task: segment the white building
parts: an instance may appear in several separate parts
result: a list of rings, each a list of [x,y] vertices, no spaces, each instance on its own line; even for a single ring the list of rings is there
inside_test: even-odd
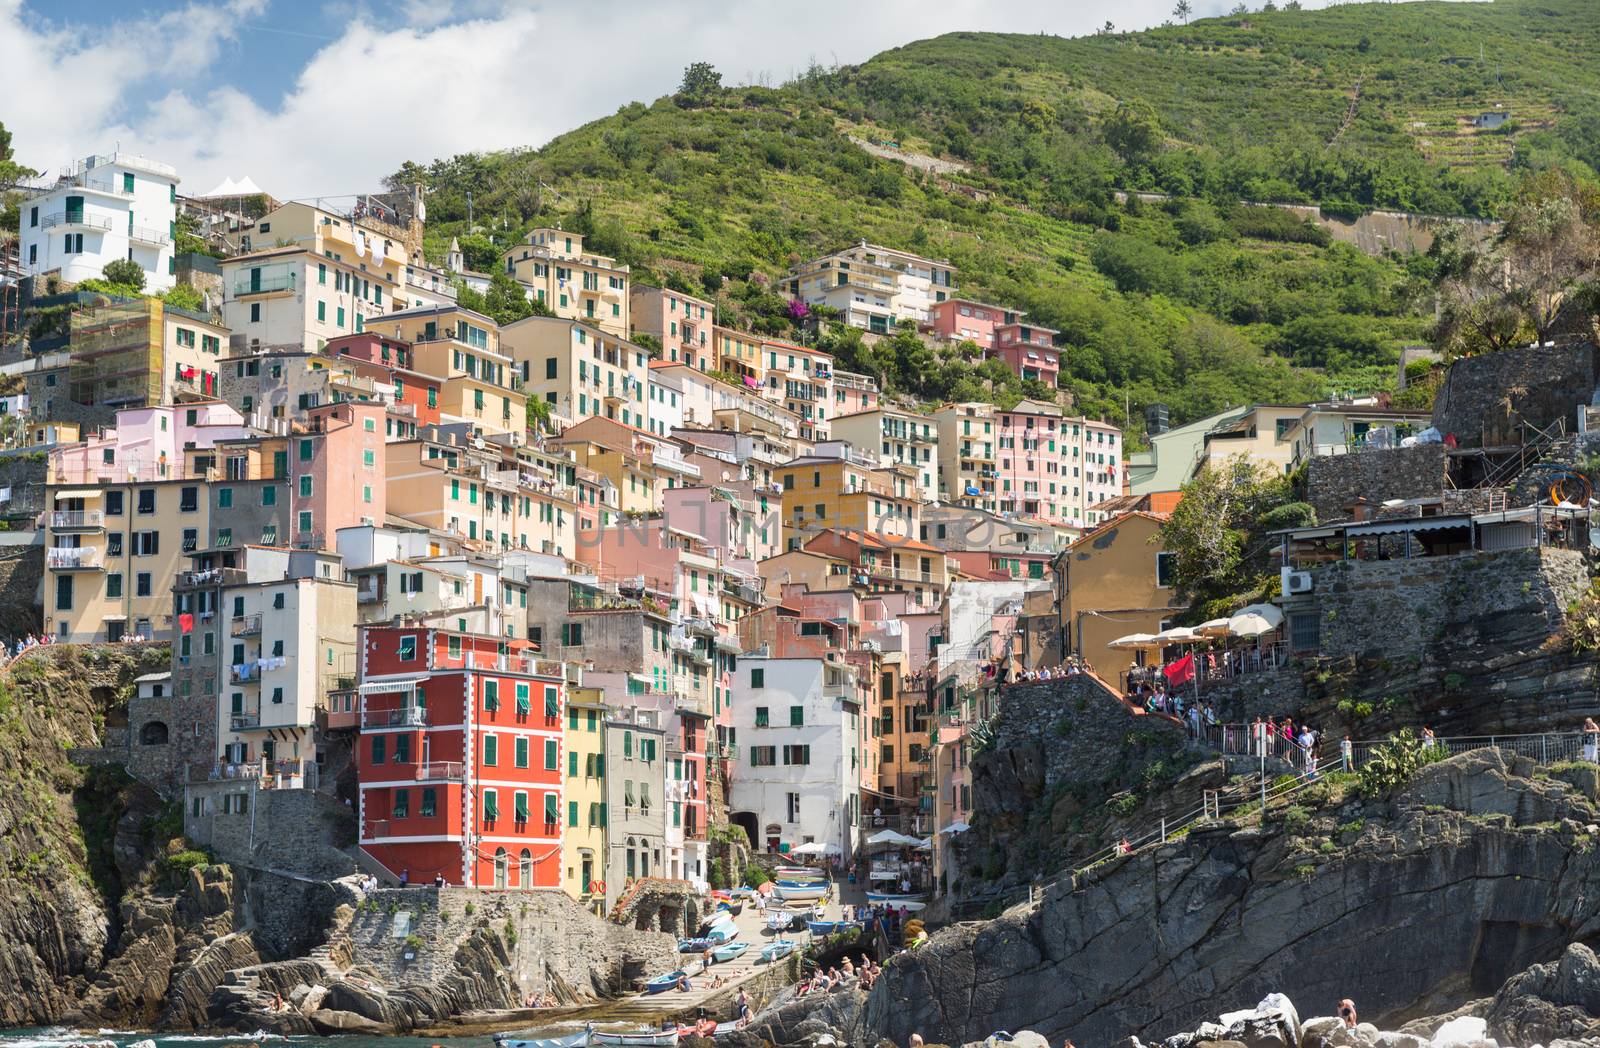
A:
[[[21,261],[27,273],[39,275],[55,272],[70,283],[101,277],[107,262],[133,260],[146,272],[145,291],[164,292],[175,284],[174,248],[178,175],[174,167],[134,154],[120,152],[87,157],[64,170],[54,185],[23,203],[20,224]]]
[[[846,415],[836,416],[831,423],[831,437],[851,443],[870,455],[876,454],[881,467],[906,466],[916,471],[919,498],[926,502],[938,501],[940,461],[938,451],[938,422],[933,417],[886,407],[881,407]]]
[[[859,822],[860,802],[856,786],[861,780],[859,742],[860,701],[855,668],[843,662],[814,658],[773,658],[757,654],[740,656],[737,671],[742,698],[732,709],[732,728],[742,752],[741,765],[730,787],[729,806],[732,821],[743,826],[757,851],[790,847],[812,842],[836,846],[844,860],[849,860]]]
[[[862,241],[848,248],[803,263],[790,271],[785,282],[790,297],[812,305],[826,305],[838,310],[848,324],[879,333],[890,332],[901,320],[928,321],[930,306],[955,295],[955,268],[949,263]]]

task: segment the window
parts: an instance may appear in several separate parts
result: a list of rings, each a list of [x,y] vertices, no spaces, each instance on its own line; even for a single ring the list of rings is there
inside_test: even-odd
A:
[[[528,795],[525,791],[516,791],[514,795],[514,814],[516,822],[526,822],[529,818]]]
[[[527,769],[529,758],[529,742],[527,736],[518,736],[514,743],[514,767]]]
[[[525,682],[516,682],[516,706],[518,715],[528,715],[531,711],[530,685]]]
[[[790,707],[790,726],[804,726],[804,709],[803,705],[795,705]]]
[[[308,498],[312,497],[313,491],[313,479],[311,475],[301,475],[299,479],[299,494],[301,498]]]
[[[416,657],[416,648],[417,638],[413,636],[403,636],[399,641],[397,654],[400,661],[414,661]]]
[[[120,598],[123,594],[123,576],[119,573],[111,573],[106,576],[106,598],[111,599]]]
[[[218,500],[217,504],[219,509],[229,509],[233,507],[233,489],[230,487],[222,487],[218,489]]]
[[[419,810],[419,817],[433,817],[436,813],[436,789],[432,787],[423,787],[421,791]]]
[[[768,707],[756,707],[755,712],[755,727],[766,727],[770,726]]]
[[[750,671],[750,688],[764,688],[764,669],[755,668]]]
[[[1176,562],[1177,553],[1159,552],[1156,556],[1156,578],[1158,587],[1169,588],[1175,584]]]
[[[141,515],[153,514],[156,509],[156,493],[154,489],[147,488],[138,490],[136,509],[137,513]]]
[[[751,766],[760,767],[768,767],[776,765],[776,746],[754,746],[749,749]]]
[[[483,765],[488,766],[496,766],[498,759],[498,736],[491,734],[484,736],[483,745]]]
[[[809,745],[787,745],[782,748],[784,752],[783,761],[784,765],[809,765]]]
[[[106,493],[106,515],[119,516],[124,513],[124,493],[120,491],[111,491]]]
[[[544,821],[547,826],[554,825],[559,822],[559,803],[558,796],[553,793],[545,793],[544,798]]]
[[[373,735],[371,742],[371,763],[377,765],[385,763],[386,757],[386,737],[382,735]]]
[[[544,690],[544,714],[546,718],[559,718],[559,693],[557,688],[553,686],[546,686]]]
[[[409,789],[398,789],[394,791],[391,817],[397,819],[407,818],[409,814]]]
[[[546,739],[544,745],[544,766],[546,770],[557,770],[559,767],[558,744],[555,739]]]
[[[71,610],[73,606],[73,590],[74,578],[70,575],[63,574],[56,577],[56,599],[55,604],[56,610]]]
[[[483,820],[485,824],[492,824],[498,817],[497,791],[493,789],[484,789],[482,794]]]
[[[497,711],[499,707],[498,691],[499,682],[495,680],[485,680],[483,687],[483,706],[485,710],[490,712]]]

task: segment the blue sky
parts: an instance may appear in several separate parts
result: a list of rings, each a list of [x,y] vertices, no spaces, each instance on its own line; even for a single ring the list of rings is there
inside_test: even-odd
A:
[[[851,63],[913,40],[965,29],[1082,35],[1110,18],[1122,29],[1158,24],[1170,16],[1173,0],[874,0],[809,0],[456,0],[148,0],[130,5],[107,0],[0,0],[0,64],[13,84],[29,84],[28,104],[0,107],[20,161],[50,172],[78,157],[119,147],[176,164],[187,192],[203,192],[227,177],[248,176],[279,199],[348,195],[370,190],[401,163],[478,150],[535,145],[637,99],[649,101],[673,90],[684,65],[703,58],[720,68],[727,83],[780,82],[812,61]],[[1197,0],[1196,14],[1220,13],[1232,0]]]

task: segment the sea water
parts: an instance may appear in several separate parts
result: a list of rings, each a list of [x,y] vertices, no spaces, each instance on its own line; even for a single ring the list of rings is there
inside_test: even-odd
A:
[[[137,1041],[151,1040],[160,1048],[220,1048],[224,1045],[258,1045],[262,1048],[429,1048],[435,1044],[451,1048],[493,1048],[492,1038],[485,1035],[446,1038],[434,1037],[351,1035],[328,1037],[311,1035],[286,1037],[270,1033],[160,1034],[121,1030],[75,1030],[53,1027],[0,1031],[0,1048],[65,1048],[69,1045],[90,1042],[113,1042],[120,1048],[126,1048]],[[572,1032],[578,1025],[567,1028],[516,1030],[520,1036],[554,1036]]]

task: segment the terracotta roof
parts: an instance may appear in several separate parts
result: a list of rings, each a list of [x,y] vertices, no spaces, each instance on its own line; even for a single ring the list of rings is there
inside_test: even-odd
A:
[[[1093,529],[1085,533],[1065,548],[1064,552],[1069,551],[1088,541],[1107,529],[1117,525],[1131,517],[1143,517],[1161,523],[1165,522],[1171,514],[1165,513],[1155,513],[1142,510],[1134,510],[1120,514],[1098,525]]]

